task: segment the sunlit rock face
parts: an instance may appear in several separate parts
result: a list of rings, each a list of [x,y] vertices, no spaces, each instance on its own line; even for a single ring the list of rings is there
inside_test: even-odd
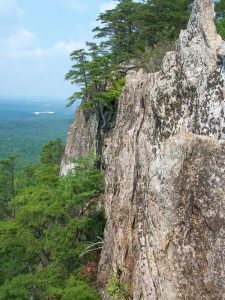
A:
[[[74,121],[70,128],[68,132],[66,145],[64,155],[61,164],[61,174],[66,175],[74,166],[73,161],[78,158],[82,155],[86,155],[91,148],[96,152],[96,139],[98,127],[98,121],[96,113],[88,113],[83,111],[82,109],[78,108],[77,112],[76,112]]]
[[[115,125],[116,116],[117,112],[117,106],[115,103],[114,111],[108,111],[98,107],[96,110],[90,111],[86,111],[80,108],[79,107],[75,115],[74,121],[70,128],[68,132],[66,145],[64,155],[61,164],[61,175],[66,175],[68,171],[74,168],[74,160],[78,159],[81,156],[85,156],[91,151],[100,156],[100,158],[108,145],[111,139]]]
[[[165,300],[182,299],[225,299],[225,133],[224,112],[225,106],[224,65],[223,58],[225,53],[224,43],[215,31],[213,3],[209,0],[196,0],[187,30],[181,32],[175,51],[167,53],[160,72],[147,74],[142,71],[130,71],[127,76],[126,85],[120,99],[116,124],[112,139],[104,154],[104,162],[106,189],[106,202],[105,206],[107,221],[98,277],[103,299],[110,299],[105,290],[106,284],[115,276],[129,285],[128,291],[131,299],[138,300],[144,299],[148,300],[155,299]]]

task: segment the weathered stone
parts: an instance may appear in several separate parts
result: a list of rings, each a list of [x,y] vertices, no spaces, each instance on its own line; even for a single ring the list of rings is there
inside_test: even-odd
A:
[[[116,124],[112,139],[104,155],[105,164],[106,202],[105,206],[107,221],[98,278],[102,291],[102,299],[108,299],[104,286],[116,275],[124,282],[128,283],[130,298],[135,300],[166,299],[170,300],[181,299],[225,299],[225,146],[224,114],[225,105],[224,66],[221,62],[225,42],[215,32],[213,3],[209,0],[196,0],[187,30],[181,32],[175,51],[166,54],[161,72],[149,74],[142,72],[130,71],[127,76],[126,85],[120,99]]]
[[[129,71],[137,68],[137,66],[139,63],[140,62],[136,59],[131,59],[126,61],[125,61],[121,63],[120,64],[120,72],[127,74],[128,72]]]
[[[98,127],[98,123],[97,114],[93,113],[84,112],[81,108],[78,108],[77,112],[76,112],[74,121],[70,128],[68,132],[66,146],[64,154],[61,165],[61,174],[64,175],[71,169],[73,168],[73,160],[77,158],[82,155],[86,155],[91,148],[96,152],[96,138]]]
[[[115,123],[117,111],[117,103],[115,103],[113,111],[109,111],[99,106],[93,111],[86,111],[80,108],[79,107],[75,115],[74,121],[70,128],[68,132],[66,145],[64,155],[61,164],[61,175],[66,175],[68,171],[72,169],[74,165],[73,161],[81,156],[85,156],[90,150],[101,156],[105,149],[108,145],[110,143]]]

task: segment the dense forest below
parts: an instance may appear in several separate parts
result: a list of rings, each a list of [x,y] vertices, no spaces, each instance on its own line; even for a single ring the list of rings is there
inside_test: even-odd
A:
[[[45,100],[47,101],[12,100],[0,99],[0,160],[10,155],[18,155],[17,166],[23,166],[32,163],[37,163],[39,160],[39,155],[42,145],[48,142],[49,140],[59,138],[65,143],[67,131],[73,117],[73,113],[76,108],[69,109],[65,107],[64,101],[53,101]],[[54,112],[54,114],[44,114],[36,115],[34,112],[44,111],[49,110]]]
[[[51,141],[42,148],[39,164],[27,166],[17,176],[15,172],[16,158],[12,156],[0,161],[0,292],[0,299],[69,299],[99,299],[97,292],[91,285],[95,280],[99,252],[102,242],[102,235],[104,227],[104,217],[102,212],[101,197],[103,190],[103,179],[100,171],[93,165],[97,158],[91,153],[86,157],[76,161],[76,174],[71,173],[60,179],[59,172],[59,166],[64,148],[60,140]]]
[[[7,120],[1,120],[0,125],[5,131],[0,132],[4,146],[0,148],[0,239],[0,300],[95,300],[100,299],[97,290],[96,281],[97,265],[103,241],[102,239],[105,222],[103,209],[104,187],[103,178],[98,162],[100,158],[90,151],[88,155],[75,161],[76,170],[64,177],[59,175],[59,167],[64,148],[63,142],[58,139],[51,141],[43,146],[38,160],[36,154],[41,142],[45,143],[43,137],[48,138],[48,133],[52,127],[57,135],[51,138],[62,137],[61,126],[68,126],[68,119],[40,119],[35,121]],[[124,84],[126,71],[123,67],[124,62],[132,63],[132,68],[137,69],[142,67],[147,71],[159,71],[163,56],[167,50],[173,49],[180,30],[185,28],[191,11],[192,0],[150,0],[139,2],[128,0],[118,0],[115,8],[100,14],[98,20],[101,25],[93,30],[98,43],[87,42],[87,48],[76,50],[71,54],[73,65],[65,78],[80,86],[80,90],[70,97],[68,105],[72,105],[76,100],[82,100],[82,109],[102,112],[113,110]],[[108,284],[107,292],[116,299],[129,299],[126,284],[121,282],[115,277]],[[225,19],[224,15],[225,1],[217,2],[217,23],[220,34],[225,38]],[[24,167],[15,173],[20,160],[15,154],[24,152],[25,156],[29,147],[32,153],[28,160],[38,162]],[[41,125],[37,122],[42,122],[42,131],[39,136],[35,132],[35,127]],[[13,141],[7,140],[11,134]],[[10,130],[15,130],[12,136]],[[20,138],[25,136],[25,142]]]

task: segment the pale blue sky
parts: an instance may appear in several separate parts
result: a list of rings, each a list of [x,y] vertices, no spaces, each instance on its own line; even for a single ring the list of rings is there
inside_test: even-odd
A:
[[[100,12],[115,7],[115,1],[111,0],[0,0],[0,96],[27,97],[36,97],[67,98],[73,93],[74,89],[69,82],[64,80],[64,76],[71,66],[69,55],[74,49],[83,47],[86,41],[92,39],[91,29],[97,25],[95,21]]]

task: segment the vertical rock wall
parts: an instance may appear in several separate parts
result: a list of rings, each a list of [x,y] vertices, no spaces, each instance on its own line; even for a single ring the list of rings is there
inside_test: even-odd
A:
[[[116,103],[114,111],[107,111],[103,109],[98,109],[94,111],[85,111],[79,107],[75,115],[74,121],[70,128],[68,132],[66,145],[64,155],[61,164],[61,174],[66,175],[68,171],[72,169],[74,165],[72,162],[80,156],[86,155],[91,149],[97,154],[101,156],[108,144],[111,139],[116,118],[117,105]]]
[[[104,246],[99,267],[99,283],[102,288],[102,299],[109,299],[104,287],[115,276],[121,281],[129,284],[128,290],[130,299],[139,300],[143,299],[147,300],[156,299],[164,300],[187,299],[225,299],[225,140],[225,113],[224,59],[225,52],[224,43],[215,31],[213,3],[209,0],[196,0],[187,30],[181,32],[175,51],[166,54],[161,72],[150,74],[132,71],[128,74],[125,88],[120,99],[116,124],[112,140],[104,154],[106,190],[106,209],[107,223],[104,240]]]
[[[78,108],[73,123],[70,127],[68,132],[66,145],[64,155],[61,164],[61,174],[64,175],[73,167],[73,160],[77,159],[80,155],[85,155],[92,147],[95,152],[96,150],[96,139],[98,127],[98,121],[97,114],[93,113],[84,112],[81,108]]]

